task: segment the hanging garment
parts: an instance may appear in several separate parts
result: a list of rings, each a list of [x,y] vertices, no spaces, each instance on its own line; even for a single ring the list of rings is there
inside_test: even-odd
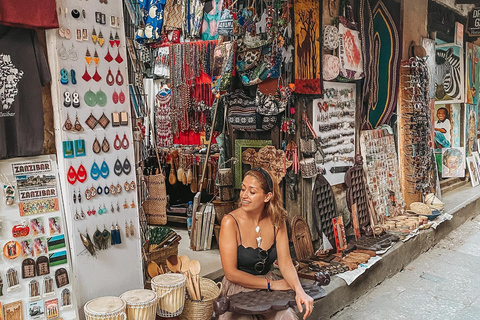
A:
[[[42,96],[42,86],[47,85],[51,80],[51,76],[43,49],[40,45],[35,30],[29,29],[0,26],[0,74],[0,159],[22,156],[31,156],[41,154],[43,150],[44,136],[44,122]]]
[[[56,4],[55,0],[29,1],[3,0],[0,3],[0,24],[8,26],[26,28],[36,28],[49,29],[58,28],[59,26],[56,9]]]
[[[171,93],[168,88],[164,88],[158,92],[156,96],[156,105],[157,107],[155,121],[156,125],[157,139],[157,146],[161,148],[164,147],[169,147],[173,145],[173,135],[171,125],[172,118],[171,117]]]
[[[140,11],[144,13],[142,18],[144,23],[144,27],[137,30],[136,38],[135,38],[137,42],[142,43],[155,42],[161,40],[160,34],[162,29],[164,18],[164,14],[165,0],[140,0],[139,3]]]
[[[218,34],[217,30],[219,21],[221,17],[221,15],[223,4],[223,0],[210,0],[205,3],[204,10],[204,15],[203,19],[201,39],[204,40],[214,40],[218,39]]]
[[[186,0],[185,7],[185,19],[184,32],[183,32],[185,36],[191,38],[195,38],[199,37],[202,25],[203,13],[204,3],[200,0]]]
[[[170,31],[180,29],[182,29],[183,24],[184,0],[166,0],[165,11],[164,31]]]

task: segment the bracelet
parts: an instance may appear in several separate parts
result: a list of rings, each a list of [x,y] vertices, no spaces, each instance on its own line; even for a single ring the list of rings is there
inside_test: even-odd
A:
[[[267,279],[267,291],[271,291],[271,286],[270,279],[267,278],[266,281]]]

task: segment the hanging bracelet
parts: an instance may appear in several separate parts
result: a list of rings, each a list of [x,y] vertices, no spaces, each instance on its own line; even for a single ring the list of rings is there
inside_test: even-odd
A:
[[[270,279],[267,278],[266,281],[267,279],[267,291],[271,291],[271,286]]]

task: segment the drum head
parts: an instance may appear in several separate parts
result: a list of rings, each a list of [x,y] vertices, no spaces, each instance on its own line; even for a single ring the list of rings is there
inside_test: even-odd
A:
[[[88,301],[84,308],[86,313],[97,314],[113,313],[121,311],[125,308],[125,302],[121,299],[117,297],[101,297]]]
[[[150,303],[156,300],[157,296],[157,295],[154,291],[150,290],[142,289],[138,289],[134,290],[128,291],[124,293],[119,297],[122,299],[128,304],[126,305],[138,305]]]
[[[152,279],[152,284],[153,286],[162,287],[169,287],[177,285],[182,283],[185,282],[186,278],[183,274],[173,273],[170,273],[166,274],[162,274],[157,276]]]

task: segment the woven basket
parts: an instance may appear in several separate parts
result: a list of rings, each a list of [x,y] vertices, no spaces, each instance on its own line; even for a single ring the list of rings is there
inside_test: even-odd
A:
[[[165,177],[163,174],[156,174],[158,175],[145,176],[145,181],[147,182],[148,190],[149,194],[147,200],[143,203],[143,207],[146,215],[148,224],[157,225],[165,225],[167,222],[166,208],[167,202],[166,192]]]
[[[146,252],[147,262],[147,264],[153,261],[154,262],[158,264],[156,265],[162,266],[165,270],[169,270],[167,268],[166,260],[169,256],[174,255],[178,255],[178,247],[179,243],[177,241],[176,243],[170,246],[166,246],[159,249],[157,249],[151,252]]]
[[[423,203],[419,202],[414,202],[410,204],[410,210],[417,214],[422,215],[431,215],[432,213],[432,209],[427,205]]]
[[[202,301],[192,301],[188,296],[185,301],[184,310],[180,316],[180,320],[211,320],[213,315],[213,303],[215,299],[219,296],[222,288],[222,284],[220,282],[218,283],[206,278],[200,278],[200,285],[202,297]]]

